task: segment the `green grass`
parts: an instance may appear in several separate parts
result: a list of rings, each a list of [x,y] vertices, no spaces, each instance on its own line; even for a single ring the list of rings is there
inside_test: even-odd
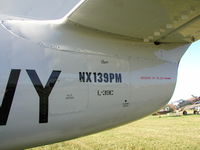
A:
[[[28,150],[200,150],[200,115],[189,115],[187,116],[163,116],[160,118],[157,116],[149,116],[141,120],[131,123],[127,125],[123,126],[96,134],[69,141],[64,142],[51,145],[34,148]]]

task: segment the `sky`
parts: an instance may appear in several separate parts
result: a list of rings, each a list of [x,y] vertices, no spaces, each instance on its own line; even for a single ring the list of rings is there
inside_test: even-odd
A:
[[[173,101],[181,99],[187,99],[193,97],[190,95],[199,96],[200,96],[200,85],[199,87],[200,81],[200,41],[196,41],[198,42],[193,43],[189,48],[182,58],[180,64],[178,72],[178,77],[176,87],[173,95],[170,101]]]

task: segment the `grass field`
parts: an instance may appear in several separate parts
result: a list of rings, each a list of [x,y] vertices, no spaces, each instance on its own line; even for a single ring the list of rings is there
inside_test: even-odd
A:
[[[29,149],[27,150],[200,150],[200,115],[190,115],[186,116],[163,116],[160,118],[157,116],[149,116],[145,118],[121,127],[106,131],[96,134],[81,138],[56,144],[50,145]]]

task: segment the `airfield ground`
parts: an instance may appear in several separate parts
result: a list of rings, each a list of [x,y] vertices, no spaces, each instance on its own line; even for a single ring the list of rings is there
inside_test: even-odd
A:
[[[157,116],[149,116],[145,118],[129,124],[110,130],[106,131],[96,134],[81,138],[56,144],[39,147],[27,150],[200,150],[200,115],[174,116],[176,115],[170,116],[165,115],[161,117]]]

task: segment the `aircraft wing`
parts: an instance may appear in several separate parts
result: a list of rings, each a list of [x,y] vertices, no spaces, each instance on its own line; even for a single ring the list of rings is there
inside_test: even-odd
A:
[[[190,105],[183,108],[185,109],[182,110],[194,109],[196,107],[200,107],[200,104],[192,104],[194,105]]]
[[[140,41],[149,42],[162,42],[177,43],[181,42],[185,43],[192,42],[196,40],[200,39],[200,1],[196,0],[135,0],[83,0],[82,4],[69,15],[67,17],[68,21],[90,28],[97,30],[132,39]]]

